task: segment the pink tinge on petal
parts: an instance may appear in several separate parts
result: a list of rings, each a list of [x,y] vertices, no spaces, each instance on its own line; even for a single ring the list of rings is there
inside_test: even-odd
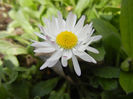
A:
[[[67,58],[67,56],[62,56],[65,58]]]
[[[45,32],[43,26],[42,27],[39,23],[38,27],[40,28],[41,32],[45,34]]]
[[[46,37],[43,35],[39,33],[35,32],[34,32],[37,36],[45,40],[46,40]]]
[[[61,60],[63,68],[64,67],[66,67],[68,63],[67,62],[67,56],[62,56]]]
[[[55,44],[55,41],[51,41],[52,44]]]
[[[46,39],[49,40],[50,40],[50,38],[47,34],[46,36]]]

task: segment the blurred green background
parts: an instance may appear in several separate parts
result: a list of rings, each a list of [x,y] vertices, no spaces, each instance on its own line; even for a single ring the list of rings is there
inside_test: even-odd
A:
[[[132,99],[133,97],[133,33],[133,0],[0,0],[0,99]],[[98,55],[88,52],[92,56],[99,62],[96,64],[88,63],[80,61],[80,64],[82,72],[82,77],[77,77],[73,71],[70,62],[68,67],[63,69],[66,75],[68,75],[73,81],[73,83],[61,76],[57,74],[52,70],[48,68],[42,71],[39,70],[39,68],[43,63],[44,61],[34,55],[33,50],[34,48],[29,45],[32,43],[30,40],[34,40],[41,41],[33,32],[39,31],[38,24],[44,25],[43,21],[43,17],[48,18],[56,15],[59,10],[62,14],[65,19],[70,11],[71,11],[77,15],[79,20],[80,16],[85,14],[86,18],[85,24],[92,22],[95,30],[95,34],[99,34],[103,36],[102,41],[98,42],[91,45],[98,49],[100,53]]]

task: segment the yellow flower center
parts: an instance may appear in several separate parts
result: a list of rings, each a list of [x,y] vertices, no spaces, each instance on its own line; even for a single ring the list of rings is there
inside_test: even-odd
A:
[[[57,35],[56,39],[56,43],[61,47],[65,49],[70,49],[74,47],[75,46],[76,46],[78,40],[76,35],[74,33],[66,31],[62,32],[61,33]]]

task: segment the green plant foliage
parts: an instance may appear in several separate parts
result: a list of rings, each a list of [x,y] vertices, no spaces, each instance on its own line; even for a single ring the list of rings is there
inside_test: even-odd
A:
[[[93,71],[94,75],[99,76],[97,77],[108,78],[118,78],[120,73],[120,69],[115,67],[108,66],[106,67],[101,67],[103,68],[99,67],[97,68]]]
[[[56,85],[58,81],[58,78],[53,78],[55,79],[52,79],[45,81],[40,82],[36,84],[33,88],[32,92],[34,96],[41,96],[41,97],[49,94]]]
[[[1,0],[0,5],[0,99],[132,99],[133,95],[133,31],[133,15],[132,11],[133,9],[133,0]],[[43,22],[43,18],[47,18],[52,19],[52,16],[56,16],[59,10],[62,14],[65,20],[69,12],[74,12],[77,16],[77,21],[83,14],[86,17],[85,24],[93,23],[94,32],[93,36],[96,35],[102,35],[102,39],[98,42],[95,42],[90,45],[95,48],[100,52],[97,54],[90,52],[86,52],[91,56],[98,62],[96,64],[85,62],[79,59],[79,63],[81,68],[82,75],[80,77],[76,76],[73,70],[72,62],[73,61],[69,60],[69,67],[63,67],[64,74],[60,76],[60,72],[55,72],[53,68],[47,68],[43,70],[39,70],[40,66],[44,63],[44,59],[50,56],[45,54],[43,57],[36,57],[34,53],[34,48],[31,46],[32,40],[41,41],[43,40],[39,38],[33,32],[40,32],[38,25],[41,25],[45,27],[45,23]]]
[[[103,36],[104,46],[107,48],[112,48],[116,50],[119,50],[121,46],[120,37],[118,33],[118,30],[108,22],[100,19],[94,19],[93,22],[93,24],[98,33],[102,35]]]
[[[26,54],[27,52],[25,48],[17,44],[13,44],[4,40],[0,40],[0,52],[8,55],[13,55]]]
[[[133,76],[133,73],[131,72],[132,73],[128,72],[130,73],[122,72],[120,74],[120,79],[119,80],[120,84],[124,91],[125,89],[126,93],[130,93],[133,92],[133,86],[130,85],[133,85],[133,78],[132,80]]]
[[[79,0],[75,9],[75,14],[76,12],[78,16],[80,16],[83,10],[87,8],[89,4],[90,1],[88,0]]]
[[[104,90],[108,90],[108,91],[116,89],[118,86],[118,84],[116,80],[112,79],[99,79],[99,82],[100,84]]]
[[[128,55],[129,56],[133,58],[133,49],[132,51],[133,47],[133,31],[132,33],[133,29],[133,22],[132,24],[133,19],[133,15],[132,11],[133,7],[132,4],[133,6],[133,0],[122,0],[122,7],[121,11],[120,22],[121,36],[122,41],[124,49],[125,49]]]
[[[127,59],[121,63],[121,68],[123,71],[127,71],[126,72],[131,70],[132,68],[132,66],[130,66],[130,63],[132,59],[130,58]]]

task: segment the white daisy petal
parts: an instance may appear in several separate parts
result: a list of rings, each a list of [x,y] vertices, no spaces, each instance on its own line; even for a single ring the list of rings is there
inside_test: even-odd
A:
[[[100,52],[98,50],[92,47],[88,46],[87,45],[86,50],[87,50],[91,52],[99,54],[98,53]]]
[[[64,20],[59,18],[58,19],[59,31],[58,35],[60,32],[67,30],[65,28],[65,24],[66,24]]]
[[[75,25],[77,17],[76,15],[71,12],[70,12],[66,20],[66,29],[67,27],[68,31],[72,31],[72,29]]]
[[[91,37],[93,40],[93,42],[100,40],[102,37],[101,35],[99,35]]]
[[[63,52],[63,56],[66,56],[67,58],[68,61],[71,57],[72,59],[72,51],[70,50],[64,50]]]
[[[42,70],[46,68],[47,66],[47,64],[45,62],[40,68],[40,70]]]
[[[43,18],[43,20],[46,26],[49,26],[50,20],[45,18]]]
[[[57,21],[59,28],[59,33],[63,31],[65,31],[65,25],[66,23],[63,18],[61,13],[59,11],[58,13],[58,18],[57,19],[58,23]]]
[[[72,58],[74,69],[77,75],[80,76],[81,74],[81,72],[79,64],[77,58],[73,55],[72,54]]]
[[[61,12],[58,11],[58,17],[59,19],[63,19]]]
[[[51,31],[52,35],[56,36],[59,30],[58,31],[59,28],[57,18],[53,17],[52,18],[51,27]]]
[[[46,40],[46,37],[43,35],[39,33],[35,32],[34,32],[37,36],[45,40]]]
[[[58,59],[62,56],[62,52],[63,51],[59,50],[55,52],[48,60],[54,61],[55,60],[60,60]]]
[[[40,69],[42,70],[43,69],[47,67],[53,67],[58,61],[62,54],[61,53],[63,52],[60,51],[56,51],[51,57],[47,59],[45,63],[44,63]]]
[[[53,25],[56,25],[54,24],[48,19],[45,18],[43,19],[46,26],[44,31],[45,31],[46,34],[52,38],[55,38],[55,35],[52,34],[54,34],[53,31]],[[51,30],[51,28],[52,28],[52,29]]]
[[[39,42],[31,39],[30,39],[29,40],[34,43]]]
[[[39,24],[38,26],[40,29],[41,33],[42,33],[46,34],[45,33],[44,27]]]
[[[89,25],[87,24],[82,28],[81,32],[77,35],[79,39],[79,40],[83,41],[87,36],[87,34],[89,30]]]
[[[50,47],[51,45],[47,43],[49,42],[34,42],[36,43],[32,43],[31,46],[36,47]]]
[[[67,62],[67,57],[66,56],[62,56],[61,61],[61,62],[64,68],[65,67],[66,67],[68,63]]]
[[[95,29],[92,29],[89,34],[89,37],[94,33]]]
[[[89,25],[88,32],[89,35],[92,35],[93,32],[91,31],[95,31],[91,28],[93,28],[92,23],[93,25],[92,21]]]
[[[73,32],[77,34],[80,32],[84,24],[85,18],[84,14],[79,20],[75,26]]]
[[[52,61],[48,60],[47,60],[40,68],[40,70],[45,69],[47,67],[52,67],[59,61],[57,60]]]
[[[54,66],[59,60],[60,59],[52,61],[48,60],[51,62],[48,64],[48,68],[49,66],[50,68]]]
[[[85,51],[86,47],[85,45],[80,45],[75,49],[78,49],[78,51]]]
[[[55,51],[55,49],[51,47],[46,47],[48,48],[39,48],[33,51],[36,53],[50,53]]]
[[[85,61],[90,62],[96,63],[95,59],[93,58],[85,52],[82,52],[75,50],[74,49],[73,53]]]
[[[93,39],[92,37],[88,39],[85,45],[86,47],[92,43],[94,39],[94,37]]]
[[[58,49],[58,44],[57,46],[56,42],[52,41],[48,40],[50,41],[47,41],[49,45],[50,45],[56,49]]]

